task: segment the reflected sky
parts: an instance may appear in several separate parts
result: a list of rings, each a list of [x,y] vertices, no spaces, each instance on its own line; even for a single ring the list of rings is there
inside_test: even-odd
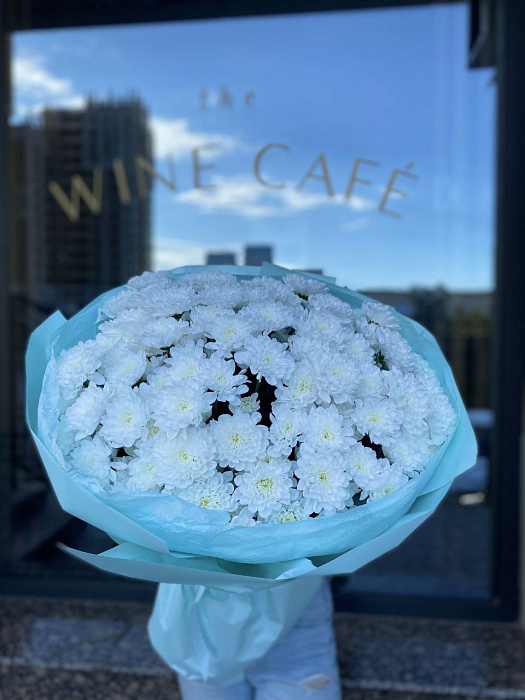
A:
[[[457,4],[371,11],[23,33],[14,36],[14,121],[36,114],[45,105],[80,107],[89,95],[102,99],[138,95],[149,109],[155,139],[156,167],[167,175],[166,155],[174,155],[177,190],[175,194],[158,182],[153,199],[154,264],[160,268],[203,263],[207,250],[241,250],[244,244],[270,243],[274,248],[274,261],[287,266],[321,268],[352,288],[402,288],[443,284],[453,290],[484,290],[492,288],[494,233],[494,156],[496,87],[491,70],[467,70],[468,7]],[[391,193],[384,208],[401,215],[397,218],[379,209],[394,168],[404,170],[410,162],[418,180],[400,175],[394,185],[408,194],[403,199]],[[213,143],[216,148],[203,151],[202,183],[216,185],[214,190],[195,189],[191,149]],[[271,142],[287,146],[268,150],[261,161],[261,176],[282,189],[266,189],[254,176],[256,152]],[[345,195],[356,158],[368,159],[381,165],[362,164],[357,175],[371,183],[355,182],[350,200]],[[317,165],[308,178],[297,188],[317,158]]]

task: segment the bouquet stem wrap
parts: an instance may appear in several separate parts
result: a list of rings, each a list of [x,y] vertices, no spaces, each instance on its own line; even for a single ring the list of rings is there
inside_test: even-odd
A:
[[[133,498],[90,489],[86,480],[68,466],[56,445],[56,402],[53,392],[53,373],[59,351],[95,336],[101,303],[121,290],[112,290],[94,301],[68,321],[57,311],[35,330],[30,339],[26,359],[27,383],[27,423],[49,478],[63,509],[109,534],[117,545],[101,554],[84,553],[61,545],[63,550],[102,571],[161,583],[148,629],[155,649],[173,669],[192,679],[227,685],[241,681],[245,668],[263,656],[276,641],[292,627],[317,590],[324,576],[350,574],[398,545],[435,511],[454,478],[475,464],[476,440],[451,372],[434,338],[417,323],[399,315],[402,334],[413,350],[427,359],[457,415],[454,430],[423,472],[384,499],[328,517],[275,525],[261,525],[253,528],[229,527],[219,513],[205,513],[176,497],[166,496],[161,508],[155,494],[142,494]],[[260,275],[280,278],[289,271],[266,263],[260,268],[246,267],[216,268],[246,279]],[[332,278],[306,275],[324,281],[333,295],[357,308],[368,298],[336,285]],[[174,278],[214,266],[174,269]]]

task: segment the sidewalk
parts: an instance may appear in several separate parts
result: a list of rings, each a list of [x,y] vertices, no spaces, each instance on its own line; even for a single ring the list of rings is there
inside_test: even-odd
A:
[[[152,650],[147,639],[146,626],[150,606],[137,603],[118,603],[0,597],[0,700],[131,700],[178,700],[175,677]],[[338,614],[336,623],[345,700],[443,700],[453,697],[464,698],[525,699],[525,631],[513,625],[434,621]]]

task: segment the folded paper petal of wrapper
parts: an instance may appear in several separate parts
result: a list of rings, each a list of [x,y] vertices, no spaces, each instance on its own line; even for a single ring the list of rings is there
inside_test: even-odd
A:
[[[449,367],[434,338],[417,323],[399,315],[401,332],[412,348],[429,362],[457,413],[455,429],[424,472],[384,499],[329,517],[276,525],[259,525],[254,528],[230,527],[220,514],[210,514],[175,497],[153,494],[131,497],[92,491],[79,475],[68,468],[52,439],[57,422],[56,403],[55,359],[61,350],[96,335],[100,304],[122,288],[101,295],[68,321],[57,311],[32,333],[26,355],[27,393],[26,401],[27,423],[62,509],[111,535],[117,546],[99,554],[86,553],[60,545],[65,552],[103,571],[160,583],[148,630],[153,647],[171,668],[191,679],[226,685],[242,681],[245,669],[261,657],[291,628],[317,591],[323,577],[352,573],[400,544],[433,513],[445,495],[453,479],[474,465],[477,449],[474,433]],[[204,266],[177,268],[170,273],[175,279],[203,269],[218,269],[244,279],[262,275],[280,278],[290,271],[266,263],[262,267]],[[355,308],[368,298],[336,285],[334,278],[300,273],[327,283],[330,292]]]

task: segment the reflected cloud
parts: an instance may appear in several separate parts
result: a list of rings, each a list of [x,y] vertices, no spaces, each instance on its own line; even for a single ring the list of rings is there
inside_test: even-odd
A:
[[[85,98],[76,93],[72,79],[61,77],[53,73],[47,66],[43,57],[36,54],[26,54],[14,58],[12,68],[12,79],[15,97],[14,119],[37,115],[47,107],[57,107],[69,109],[79,109],[86,105]]]
[[[370,217],[366,216],[360,216],[344,223],[340,227],[341,231],[347,233],[356,233],[368,227],[371,224]]]
[[[14,58],[12,70],[13,81],[16,87],[22,94],[40,98],[49,96],[56,97],[71,95],[73,91],[73,85],[71,80],[66,78],[61,78],[54,75],[47,69],[43,58],[35,55],[25,55]]]
[[[228,134],[200,132],[192,130],[187,119],[170,119],[154,116],[149,120],[154,139],[154,153],[156,158],[162,158],[171,157],[176,160],[187,157],[194,148],[212,144],[216,147],[215,154],[222,154],[229,152],[242,150],[244,146],[241,141]]]
[[[194,189],[182,192],[175,196],[178,202],[196,206],[204,213],[213,214],[221,210],[251,218],[260,218],[292,215],[298,212],[310,210],[323,206],[343,206],[348,209],[360,212],[377,209],[377,201],[353,195],[349,201],[341,194],[330,197],[326,194],[309,193],[296,189],[294,183],[286,183],[282,189],[269,190],[256,181],[250,182],[244,177],[219,178],[213,181],[214,189]]]
[[[220,245],[200,244],[193,244],[185,240],[169,237],[155,237],[152,253],[152,269],[156,271],[159,270],[164,270],[187,265],[202,265],[211,249],[215,252],[223,251],[236,253],[240,256],[244,250],[242,245],[237,242],[233,243],[226,243],[222,241]]]

